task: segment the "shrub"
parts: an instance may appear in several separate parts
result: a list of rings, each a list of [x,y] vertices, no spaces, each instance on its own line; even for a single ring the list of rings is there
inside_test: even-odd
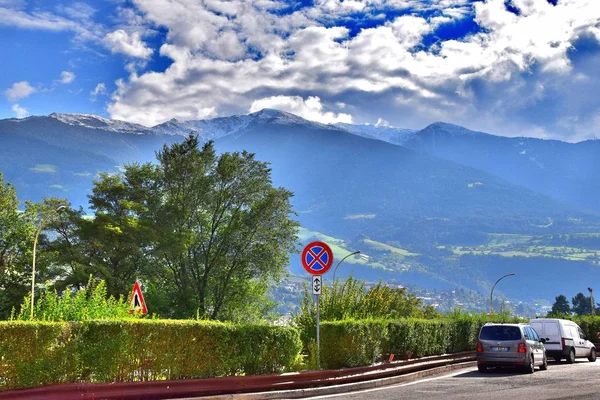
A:
[[[301,346],[298,333],[294,328],[262,325],[237,325],[217,322],[174,320],[131,320],[64,322],[0,322],[0,382],[2,390],[6,390],[69,382],[125,382],[170,379],[197,378],[285,371],[296,365]]]
[[[320,332],[321,340],[321,347],[320,351],[321,359],[321,367],[325,368],[334,369],[344,367],[352,367],[371,364],[380,361],[387,334],[387,321],[383,320],[348,320],[344,321],[335,321],[322,323]]]

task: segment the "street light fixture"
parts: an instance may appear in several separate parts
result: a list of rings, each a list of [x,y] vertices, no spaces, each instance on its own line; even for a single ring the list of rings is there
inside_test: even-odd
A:
[[[32,274],[31,297],[31,308],[30,319],[33,320],[34,314],[34,301],[35,291],[34,293],[35,286],[36,264],[36,254],[37,242],[40,234],[44,227],[44,225],[47,221],[47,218],[42,218],[40,225],[36,233],[34,240],[33,248],[32,265]],[[57,207],[52,214],[49,214],[45,217],[48,217],[53,214],[57,214],[67,207],[64,205],[60,205],[62,206]]]
[[[360,249],[349,254],[344,257],[339,261],[334,269],[333,276],[333,281],[332,286],[334,282],[335,284],[335,277],[336,271],[340,264],[347,258],[353,255],[361,254]]]
[[[514,276],[515,274],[514,272],[503,276],[496,281],[491,290],[490,297],[490,314],[493,314],[494,310],[493,309],[493,292],[496,285],[497,285],[499,281],[509,276]]]

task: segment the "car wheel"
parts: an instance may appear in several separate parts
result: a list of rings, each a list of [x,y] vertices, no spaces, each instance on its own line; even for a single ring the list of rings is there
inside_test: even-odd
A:
[[[478,365],[478,371],[481,373],[486,373],[488,371],[487,367],[480,365]]]
[[[596,353],[596,349],[594,348],[592,348],[589,356],[588,359],[591,362],[595,362],[597,357]]]
[[[567,363],[572,364],[575,362],[575,351],[572,349],[571,349],[567,358]]]
[[[534,359],[533,355],[530,356],[529,364],[530,365],[526,366],[526,373],[527,373],[531,374],[535,372],[535,368]]]
[[[544,353],[543,362],[540,366],[540,370],[547,370],[548,366],[547,358],[545,354]]]

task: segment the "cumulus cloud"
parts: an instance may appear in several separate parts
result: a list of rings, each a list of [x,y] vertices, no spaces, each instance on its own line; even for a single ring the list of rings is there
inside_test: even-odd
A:
[[[113,117],[141,123],[158,123],[177,116],[190,118],[243,111],[266,105],[327,120],[351,116],[323,111],[321,100],[326,104],[345,103],[355,119],[391,121],[395,126],[425,124],[438,119],[459,123],[508,127],[498,133],[526,129],[534,132],[567,132],[557,121],[563,111],[558,107],[551,118],[539,118],[537,122],[526,119],[527,110],[547,105],[550,100],[562,105],[556,94],[574,84],[571,74],[588,76],[594,83],[600,80],[586,68],[574,64],[573,50],[583,37],[600,44],[600,3],[595,0],[563,0],[554,5],[545,0],[512,0],[519,13],[508,11],[503,0],[468,1],[464,0],[433,0],[426,2],[414,0],[317,0],[311,6],[283,13],[277,12],[283,3],[266,0],[196,1],[192,0],[132,0],[144,20],[168,32],[159,54],[172,60],[171,66],[161,72],[151,71],[139,74],[132,68],[130,77],[120,82],[108,108]],[[423,40],[465,18],[471,18],[481,28],[462,37],[440,38],[432,45],[425,45]],[[356,15],[378,21],[361,29],[351,29],[344,24]],[[146,57],[151,51],[139,40],[135,46],[131,36],[123,30],[122,41],[142,50],[130,52]],[[581,114],[578,121],[591,120],[594,111],[581,108],[568,114]],[[391,9],[400,11],[393,18],[387,14]]]
[[[299,96],[272,96],[257,100],[252,103],[249,110],[250,113],[258,111],[267,108],[275,109],[292,113],[306,119],[326,124],[341,123],[352,123],[352,116],[348,114],[342,113],[336,114],[332,112],[323,111],[323,106],[319,97],[311,96],[305,100]]]
[[[61,76],[60,82],[64,84],[68,84],[73,82],[74,81],[76,76],[75,75],[73,72],[67,71],[62,71]]]
[[[16,117],[20,119],[23,118],[27,117],[29,114],[27,110],[17,104],[13,104],[12,109],[13,112],[15,113]]]
[[[124,29],[120,29],[106,35],[104,41],[112,53],[121,53],[131,57],[144,59],[149,57],[153,52],[141,39],[139,32],[127,33]]]
[[[36,91],[36,89],[30,85],[28,81],[21,81],[13,84],[9,89],[5,90],[4,94],[9,101],[14,101],[25,98]]]

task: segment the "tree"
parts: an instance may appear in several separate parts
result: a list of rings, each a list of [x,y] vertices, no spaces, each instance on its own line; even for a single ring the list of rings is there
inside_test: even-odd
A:
[[[576,296],[572,298],[572,311],[578,315],[584,315],[591,314],[591,302],[590,297],[585,296],[584,294],[580,292]]]
[[[30,256],[34,232],[33,215],[30,203],[23,212],[18,209],[20,204],[14,188],[10,183],[4,183],[3,174],[0,172],[0,317],[5,319],[9,316],[12,308],[18,305],[23,297],[27,292],[28,285],[27,281],[31,274]]]
[[[555,297],[555,302],[552,307],[551,314],[554,315],[567,315],[571,313],[571,309],[568,301],[566,297],[567,296],[561,295]]]
[[[256,286],[266,288],[265,282],[277,280],[285,273],[290,253],[296,249],[298,223],[290,219],[292,193],[285,189],[272,187],[269,168],[266,163],[258,162],[251,153],[227,153],[217,156],[212,142],[206,143],[200,151],[196,136],[190,135],[183,143],[165,147],[156,155],[160,165],[155,172],[157,181],[146,181],[143,187],[154,187],[158,189],[147,202],[147,217],[156,222],[155,246],[162,263],[167,266],[177,290],[179,310],[189,313],[197,310],[199,315],[213,319],[236,319],[236,312],[255,302],[251,294],[257,295]]]
[[[84,267],[80,277],[90,274],[106,280],[109,295],[124,294],[136,277],[143,277],[148,289],[146,299],[149,307],[158,305],[158,313],[173,317],[187,317],[198,315],[203,318],[236,320],[245,319],[264,311],[268,287],[286,272],[290,252],[296,251],[298,223],[292,220],[291,191],[273,187],[268,166],[249,153],[227,153],[217,156],[212,142],[207,143],[200,149],[197,137],[190,135],[182,143],[164,147],[157,155],[158,164],[127,165],[122,175],[103,174],[96,183],[89,201],[94,213],[93,220],[73,215],[74,229],[67,229],[68,235],[61,239],[79,261],[72,264]],[[73,279],[64,280],[74,285]]]

